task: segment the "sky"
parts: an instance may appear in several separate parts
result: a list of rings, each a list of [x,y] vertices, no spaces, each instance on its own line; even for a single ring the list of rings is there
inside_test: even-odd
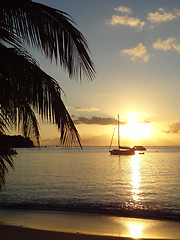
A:
[[[180,145],[180,109],[179,105],[180,93],[180,14],[180,0],[174,0],[93,0],[37,0],[39,2],[66,12],[75,20],[76,26],[86,38],[97,73],[93,82],[83,78],[81,82],[69,79],[68,75],[60,66],[51,63],[42,57],[39,53],[32,51],[33,55],[39,63],[42,69],[58,81],[65,94],[62,98],[77,128],[84,146],[88,145],[109,146],[113,132],[115,120],[118,114],[120,115],[120,122],[121,144],[130,146],[135,145],[154,146],[161,145]],[[58,145],[59,137],[59,133],[56,126],[50,124],[40,123],[41,145]]]

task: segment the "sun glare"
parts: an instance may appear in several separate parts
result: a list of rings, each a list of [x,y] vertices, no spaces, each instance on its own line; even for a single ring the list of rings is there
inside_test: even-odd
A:
[[[152,124],[150,123],[148,123],[138,119],[138,113],[129,113],[126,117],[127,120],[124,121],[128,123],[123,126],[122,126],[121,130],[121,134],[125,137],[129,138],[133,140],[138,140],[142,138],[147,138],[151,136],[152,131],[151,126],[152,128]]]
[[[133,223],[134,224],[130,224],[129,227],[130,233],[130,237],[135,238],[140,238],[141,237],[142,229],[143,231],[143,226],[139,224]]]

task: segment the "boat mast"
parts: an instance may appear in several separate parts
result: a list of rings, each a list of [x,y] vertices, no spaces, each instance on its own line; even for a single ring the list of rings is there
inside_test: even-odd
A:
[[[120,150],[120,134],[119,121],[119,113],[118,115],[118,147]]]

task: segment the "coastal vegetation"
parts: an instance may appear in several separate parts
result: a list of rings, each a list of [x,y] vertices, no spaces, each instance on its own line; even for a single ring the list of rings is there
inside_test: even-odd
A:
[[[7,141],[10,148],[30,148],[34,147],[34,144],[32,140],[28,137],[24,137],[20,135],[12,135],[14,136],[8,135],[4,135],[5,141]]]
[[[32,138],[36,141],[36,145],[40,144],[39,140],[40,136],[37,115],[39,114],[41,119],[56,124],[60,132],[60,141],[64,146],[81,145],[80,136],[62,100],[61,96],[62,90],[58,82],[42,70],[37,62],[28,52],[26,46],[31,47],[41,52],[50,62],[54,61],[67,71],[70,78],[82,79],[83,76],[91,81],[95,76],[95,72],[94,65],[90,57],[90,52],[86,40],[79,30],[74,26],[74,22],[68,14],[59,10],[28,0],[23,1],[21,0],[2,0],[0,4],[0,50],[1,54],[0,63],[0,189],[5,182],[6,173],[8,172],[8,165],[13,167],[13,160],[8,151],[9,145],[8,140],[5,136],[5,133],[15,127],[17,129],[22,132],[23,136]]]

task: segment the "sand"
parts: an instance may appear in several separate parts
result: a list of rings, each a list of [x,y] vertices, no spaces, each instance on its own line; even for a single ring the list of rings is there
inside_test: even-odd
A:
[[[87,235],[85,234],[73,233],[68,233],[52,231],[33,229],[29,228],[25,228],[21,226],[13,226],[0,224],[0,235],[1,239],[6,240],[54,240],[119,240],[132,240],[132,238],[117,237],[111,236]]]
[[[67,212],[41,211],[34,210],[4,209],[0,209],[0,239],[7,240],[45,240],[92,240],[100,240],[137,239],[180,239],[180,222],[174,221],[162,221],[146,219],[139,219],[118,217],[95,214],[91,214]]]

